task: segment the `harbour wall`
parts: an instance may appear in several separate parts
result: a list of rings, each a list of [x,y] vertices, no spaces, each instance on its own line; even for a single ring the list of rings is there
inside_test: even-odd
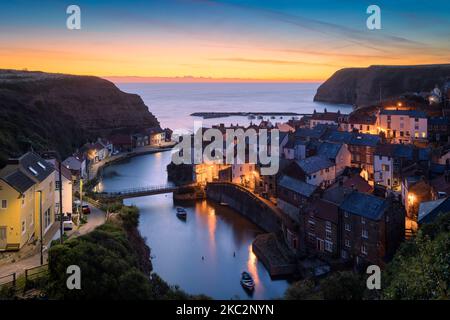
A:
[[[207,184],[206,193],[207,198],[220,203],[225,203],[230,207],[238,212],[267,232],[276,232],[281,230],[281,217],[275,206],[269,204],[245,188],[238,185],[226,182],[213,182]]]

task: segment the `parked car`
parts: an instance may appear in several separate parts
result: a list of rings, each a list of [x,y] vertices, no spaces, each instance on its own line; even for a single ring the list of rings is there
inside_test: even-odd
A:
[[[82,205],[82,213],[85,214],[90,214],[91,212],[91,211],[88,205]]]
[[[72,218],[70,213],[66,214],[63,215],[63,229],[66,230],[72,230],[73,228],[73,223]]]

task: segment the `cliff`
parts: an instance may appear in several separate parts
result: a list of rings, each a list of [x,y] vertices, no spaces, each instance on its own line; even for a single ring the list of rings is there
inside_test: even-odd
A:
[[[9,156],[16,156],[32,147],[36,150],[49,149],[57,149],[65,156],[81,145],[87,140],[117,132],[131,133],[141,128],[159,126],[159,122],[151,113],[138,95],[125,93],[119,90],[113,83],[97,77],[87,76],[80,76],[11,70],[0,70],[0,162]]]
[[[313,101],[349,104],[355,104],[358,106],[365,106],[380,100],[380,90],[382,99],[394,98],[404,93],[411,92],[431,91],[436,84],[441,85],[446,79],[450,77],[450,64],[438,64],[434,65],[402,66],[371,66],[367,68],[345,68],[340,70],[335,73],[319,87]]]

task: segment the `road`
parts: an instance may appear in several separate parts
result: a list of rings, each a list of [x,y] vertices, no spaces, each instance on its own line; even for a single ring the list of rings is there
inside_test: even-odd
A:
[[[83,225],[77,230],[65,231],[69,238],[77,237],[88,233],[94,230],[97,226],[101,225],[105,222],[106,218],[106,214],[101,210],[90,205],[91,211],[91,215],[85,215],[88,219],[87,223]],[[29,257],[15,262],[3,265],[0,266],[0,277],[14,273],[18,275],[22,274],[27,269],[35,267],[40,265],[40,254],[39,252]],[[47,248],[51,240],[59,239],[59,234],[60,233],[56,232],[55,236],[45,244]],[[48,257],[47,249],[44,252],[44,263],[47,263]]]

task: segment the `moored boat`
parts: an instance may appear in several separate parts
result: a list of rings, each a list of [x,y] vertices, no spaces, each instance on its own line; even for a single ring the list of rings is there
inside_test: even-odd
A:
[[[187,217],[187,213],[185,209],[181,207],[177,207],[176,210],[176,214],[178,218],[182,219],[186,219]]]
[[[241,279],[240,282],[243,288],[251,291],[254,290],[255,285],[253,280],[250,274],[249,273],[244,271],[241,275]]]

